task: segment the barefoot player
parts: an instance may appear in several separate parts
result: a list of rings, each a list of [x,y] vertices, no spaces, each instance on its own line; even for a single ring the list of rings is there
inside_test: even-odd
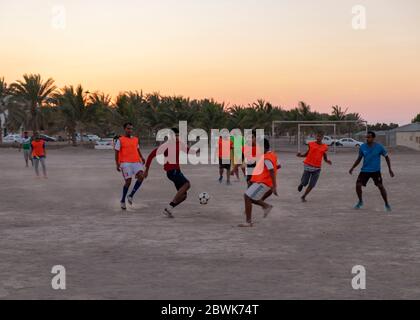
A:
[[[246,223],[238,226],[241,227],[253,227],[252,216],[252,205],[254,204],[263,208],[264,212],[264,219],[268,216],[273,207],[264,201],[273,194],[278,196],[277,189],[277,183],[278,159],[276,154],[270,150],[270,144],[268,139],[264,139],[264,156],[259,159],[255,168],[254,173],[251,179],[251,185],[246,192],[244,196],[245,204]]]
[[[179,162],[180,151],[188,153],[189,148],[179,141],[179,131],[177,128],[173,128],[174,137],[170,137],[166,144],[166,149],[163,153],[164,157],[164,170],[166,173],[167,177],[174,185],[177,190],[176,194],[168,206],[164,209],[163,214],[169,218],[174,218],[174,209],[186,200],[188,195],[188,191],[191,187],[189,180],[183,175]],[[157,153],[161,150],[159,146],[151,152],[147,159],[146,164],[145,178],[147,178],[151,164],[154,158],[160,154]],[[168,153],[175,152],[173,157]]]
[[[306,202],[306,198],[309,194],[315,187],[317,183],[321,173],[322,162],[323,160],[330,165],[333,163],[328,159],[327,151],[328,153],[328,146],[323,143],[324,134],[320,132],[316,136],[316,141],[309,143],[308,151],[304,154],[298,153],[297,156],[305,158],[304,163],[304,170],[298,190],[300,193],[304,187],[307,187],[304,194],[301,198],[302,202]]]
[[[385,212],[391,212],[392,210],[388,200],[387,192],[384,186],[381,171],[381,157],[385,158],[387,163],[390,175],[392,178],[395,176],[391,166],[391,161],[387,151],[381,144],[375,142],[376,135],[375,132],[370,131],[367,135],[367,142],[360,147],[359,156],[349,173],[352,174],[355,168],[364,160],[363,165],[356,184],[356,190],[359,200],[354,208],[357,210],[362,209],[364,205],[363,198],[362,187],[366,187],[370,179],[372,179],[379,190],[385,203]]]
[[[132,136],[133,130],[133,125],[130,123],[125,123],[124,128],[125,134],[117,140],[114,147],[115,151],[115,159],[117,171],[122,172],[125,183],[123,189],[123,193],[121,201],[121,209],[126,210],[126,198],[131,206],[132,205],[134,196],[141,186],[144,179],[144,159],[141,153],[138,138]],[[127,195],[132,182],[134,176],[137,180],[131,192],[127,198]]]

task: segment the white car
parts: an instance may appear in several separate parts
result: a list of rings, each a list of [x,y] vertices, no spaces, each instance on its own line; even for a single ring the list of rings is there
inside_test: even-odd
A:
[[[349,148],[357,148],[361,146],[364,143],[351,138],[344,138],[339,140],[336,143],[337,146]]]
[[[3,143],[21,143],[22,139],[22,137],[18,134],[10,134],[3,138]]]
[[[90,142],[96,142],[101,140],[101,138],[99,136],[91,134],[87,134],[89,135],[86,135],[87,140]],[[85,137],[84,138],[85,140]]]
[[[101,138],[99,136],[91,134],[84,134],[83,137],[83,142],[96,142],[101,140]],[[81,137],[79,133],[77,133],[76,136],[76,140],[79,142],[81,142]]]
[[[327,145],[330,146],[334,145],[336,143],[336,139],[331,138],[333,137],[328,136],[324,136],[323,140],[322,142]],[[311,142],[316,141],[316,138],[314,137],[309,137],[305,140],[305,144],[307,145]]]
[[[113,150],[114,148],[114,143],[113,139],[102,139],[100,140],[95,142],[95,149],[98,150]]]

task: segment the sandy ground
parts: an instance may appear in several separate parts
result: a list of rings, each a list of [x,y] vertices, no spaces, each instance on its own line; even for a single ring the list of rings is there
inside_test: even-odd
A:
[[[371,183],[366,190],[366,208],[358,213],[351,208],[355,202],[354,185],[356,177],[346,173],[357,155],[352,153],[332,155],[335,166],[325,168],[318,188],[306,204],[300,203],[296,189],[302,168],[301,162],[291,154],[280,155],[283,168],[279,177],[279,197],[270,199],[275,208],[268,219],[263,220],[261,210],[255,209],[255,216],[258,223],[254,229],[241,229],[234,227],[242,221],[244,183],[235,182],[231,187],[217,184],[217,166],[184,167],[184,172],[193,185],[189,200],[177,211],[175,220],[165,219],[160,213],[174,193],[173,186],[166,180],[162,168],[155,164],[148,180],[138,195],[135,206],[123,214],[119,207],[122,178],[114,169],[112,152],[68,148],[51,151],[48,158],[49,180],[36,180],[32,169],[23,168],[23,156],[15,150],[0,149],[0,298],[5,299],[312,299],[397,299],[420,298],[420,227],[418,182],[420,178],[420,154],[391,154],[397,177],[391,180],[388,174],[383,175],[395,212],[385,215],[380,195]],[[51,288],[51,267],[62,264],[67,270],[67,290],[56,291]],[[367,271],[367,291],[356,291],[351,288],[352,267],[363,264]],[[207,206],[199,206],[198,193],[208,191],[213,197]]]

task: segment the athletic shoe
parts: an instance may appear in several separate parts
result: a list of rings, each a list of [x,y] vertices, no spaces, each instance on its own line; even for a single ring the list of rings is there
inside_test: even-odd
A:
[[[389,205],[385,205],[385,212],[389,212],[387,213],[392,212],[392,207]]]
[[[273,206],[270,205],[268,208],[264,209],[264,218],[267,218],[271,211],[272,211],[273,207]]]
[[[128,196],[127,199],[128,203],[131,205],[133,205],[133,197],[132,196]]]
[[[231,186],[233,184],[230,182],[225,183],[228,185],[226,186]]]
[[[362,201],[359,201],[354,207],[355,210],[359,210],[363,208],[364,204]]]
[[[125,202],[121,202],[121,209],[123,210],[127,210],[126,203]]]
[[[222,176],[218,179],[219,183],[221,183],[223,182],[223,176]]]
[[[174,217],[172,212],[171,209],[167,208],[165,208],[163,212],[164,215],[168,218],[173,219]]]
[[[303,185],[299,185],[298,190],[299,192],[303,192],[302,191],[304,187]]]
[[[301,201],[304,203],[308,202],[307,201],[305,197],[301,197]]]

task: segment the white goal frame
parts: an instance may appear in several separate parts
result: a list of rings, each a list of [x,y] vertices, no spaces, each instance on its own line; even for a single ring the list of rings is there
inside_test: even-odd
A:
[[[334,133],[332,137],[332,139],[334,139],[335,140],[337,136],[337,124],[324,124],[320,123],[308,124],[299,123],[298,126],[298,150],[299,154],[302,150],[301,149],[302,146],[300,142],[301,142],[301,133],[302,135],[301,128],[304,127],[317,127],[317,126],[321,127],[325,126],[334,128]],[[336,145],[334,142],[333,149],[333,153],[336,153]]]
[[[366,128],[366,135],[369,130],[368,122],[364,120],[343,120],[333,121],[335,120],[329,121],[297,121],[281,120],[277,120],[272,122],[272,130],[273,148],[275,148],[275,140],[276,136],[275,133],[276,127],[287,124],[296,124],[298,131],[298,139],[297,148],[300,153],[300,128],[303,126],[334,126],[334,136],[335,134],[334,140],[336,137],[336,131],[337,125],[342,124],[352,124],[361,125]],[[336,145],[334,149],[336,152]]]

